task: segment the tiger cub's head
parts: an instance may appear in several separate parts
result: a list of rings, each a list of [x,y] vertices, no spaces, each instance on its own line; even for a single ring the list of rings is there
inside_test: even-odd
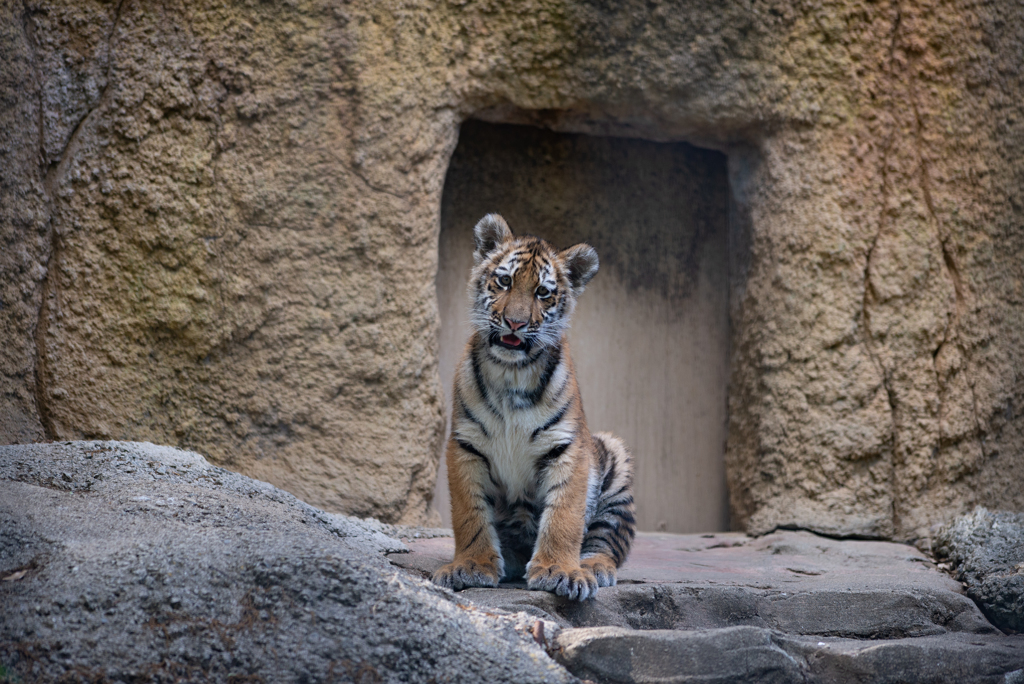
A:
[[[599,269],[598,255],[592,246],[582,243],[559,251],[542,239],[531,236],[514,236],[503,218],[496,214],[488,214],[474,228],[476,248],[474,254],[475,266],[470,280],[471,324],[487,342],[489,355],[495,360],[518,365],[536,358],[544,348],[558,343],[568,325],[577,298]]]

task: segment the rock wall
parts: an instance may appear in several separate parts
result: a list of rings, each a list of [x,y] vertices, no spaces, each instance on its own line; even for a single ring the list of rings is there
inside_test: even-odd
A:
[[[414,523],[427,515],[444,415],[437,373],[435,277],[441,188],[460,122],[470,117],[583,133],[690,142],[727,152],[734,204],[730,424],[726,459],[734,525],[754,532],[795,525],[830,533],[913,539],[972,505],[1024,509],[1024,362],[1024,236],[1020,195],[1024,138],[1020,57],[1024,18],[1011,2],[837,2],[816,6],[779,1],[596,4],[552,1],[441,3],[300,1],[282,4],[8,1],[0,5],[0,253],[1,419],[4,441],[85,436],[143,439],[196,448],[221,464],[278,485],[324,508]]]
[[[199,448],[219,463],[278,484],[322,507],[395,520],[422,520],[428,508],[441,415],[436,375],[435,306],[432,299],[434,212],[399,192],[371,187],[352,163],[353,94],[349,58],[355,40],[342,14],[324,3],[295,7],[231,7],[74,2],[10,7],[4,22],[27,70],[19,95],[29,113],[6,128],[34,143],[25,175],[37,182],[21,195],[44,206],[50,234],[32,266],[21,267],[25,311],[38,311],[38,323],[25,314],[9,323],[27,343],[19,361],[25,380],[7,373],[16,388],[36,385],[15,395],[22,413],[39,422],[48,437],[132,437]],[[25,226],[11,225],[12,241],[35,237]]]

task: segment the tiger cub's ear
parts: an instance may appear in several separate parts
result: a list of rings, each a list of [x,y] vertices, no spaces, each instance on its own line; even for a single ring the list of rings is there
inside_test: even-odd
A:
[[[577,296],[582,293],[586,285],[596,274],[599,268],[599,261],[596,249],[585,243],[581,243],[563,250],[560,254],[565,264],[573,294]]]
[[[477,223],[474,229],[475,242],[474,263],[478,264],[482,262],[484,258],[496,248],[513,237],[509,226],[499,214],[493,213],[485,216]]]

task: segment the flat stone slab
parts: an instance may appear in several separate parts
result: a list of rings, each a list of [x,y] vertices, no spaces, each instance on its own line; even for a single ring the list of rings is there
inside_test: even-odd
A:
[[[836,540],[801,531],[781,531],[755,539],[736,533],[705,535],[638,534],[633,552],[619,574],[619,585],[600,589],[597,598],[580,604],[546,592],[525,591],[525,583],[504,583],[497,589],[467,589],[458,594],[475,605],[531,613],[565,627],[623,626],[639,629],[703,629],[745,625],[776,629],[787,633],[856,638],[896,638],[955,632],[990,633],[995,631],[958,583],[937,568],[929,558],[908,545],[873,541]],[[451,558],[455,548],[451,537],[407,541],[410,553],[389,554],[391,562],[426,577]]]
[[[737,533],[706,535],[639,534],[630,558],[619,574],[619,585],[600,589],[596,598],[582,603],[527,589],[524,582],[504,583],[495,589],[467,589],[456,594],[469,605],[535,615],[549,652],[578,677],[603,682],[838,682],[853,681],[940,682],[1024,682],[1024,637],[1007,636],[991,625],[959,583],[937,568],[932,560],[911,546],[887,542],[832,539],[801,531],[779,531],[756,539]],[[453,538],[438,538],[405,540],[410,552],[388,554],[389,561],[425,578],[453,557]]]
[[[780,531],[754,539],[742,533],[686,534],[639,533],[628,561],[618,574],[619,583],[680,583],[692,585],[741,586],[782,591],[812,588],[852,589],[872,589],[884,586],[909,586],[962,593],[962,587],[947,575],[936,570],[933,560],[909,545],[877,541],[837,540],[802,531]],[[450,536],[408,541],[410,553],[389,557],[394,564],[428,574],[453,558],[454,541]]]
[[[578,677],[604,682],[650,684],[724,684],[821,683],[870,682],[874,684],[903,684],[922,682],[969,684],[1018,684],[1024,680],[1024,639],[992,635],[970,635],[960,634],[879,641],[796,638],[770,630],[743,626],[708,630],[684,631],[666,630],[640,631],[611,627],[562,630],[553,640],[552,654]]]

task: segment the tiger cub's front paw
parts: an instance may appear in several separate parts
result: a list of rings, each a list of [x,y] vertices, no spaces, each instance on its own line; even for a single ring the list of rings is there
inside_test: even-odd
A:
[[[581,566],[592,571],[600,587],[615,586],[617,582],[617,569],[614,562],[606,556],[600,555],[589,557],[581,560]]]
[[[442,567],[433,574],[432,581],[440,586],[458,591],[465,588],[476,587],[497,587],[501,577],[501,570],[495,560],[469,559],[458,559]]]
[[[557,564],[545,565],[531,564],[527,576],[528,589],[551,591],[558,595],[565,596],[571,600],[583,601],[596,595],[598,588],[598,583],[592,571],[584,567],[564,568]]]

